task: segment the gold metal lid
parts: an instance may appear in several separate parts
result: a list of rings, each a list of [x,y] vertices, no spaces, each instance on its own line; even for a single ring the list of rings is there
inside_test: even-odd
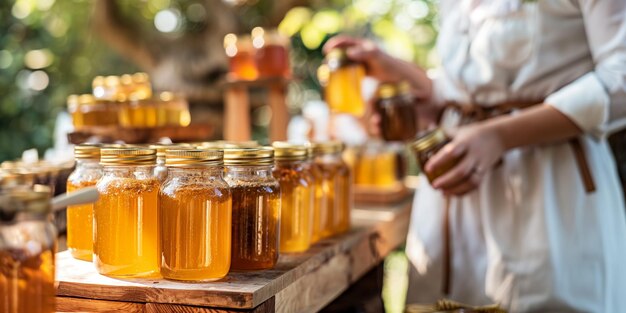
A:
[[[139,148],[128,147],[124,148],[101,148],[101,165],[106,166],[119,166],[150,165],[156,165],[156,150],[148,148]]]
[[[342,152],[344,148],[344,146],[342,142],[334,140],[331,141],[321,142],[312,143],[313,147],[313,151],[314,155],[321,155],[334,154]]]
[[[74,153],[75,159],[79,159],[84,160],[91,159],[96,160],[100,159],[100,152],[101,146],[98,144],[79,144],[81,145],[76,145],[74,148]]]
[[[221,144],[223,148],[259,148],[260,146],[258,142],[254,140],[244,141],[229,141],[224,140],[220,141],[216,141]]]
[[[309,152],[308,153],[309,147],[303,144],[297,144],[284,141],[277,141],[272,144],[274,151],[274,156],[276,160],[304,160],[308,158]]]
[[[165,158],[166,156],[166,150],[171,149],[187,147],[187,149],[194,149],[192,148],[194,147],[184,143],[173,143],[169,144],[152,144],[144,146],[144,147],[157,150],[157,154],[156,154],[158,159]]]
[[[224,165],[270,165],[274,163],[274,149],[270,147],[259,147],[257,148],[228,148],[224,149]]]
[[[387,99],[396,96],[398,93],[398,89],[396,85],[391,83],[382,83],[378,88],[378,89],[377,93],[379,98],[383,99]]]
[[[219,166],[223,165],[223,158],[224,154],[223,150],[215,149],[196,149],[174,148],[166,149],[165,165],[169,167],[204,167]]]
[[[67,101],[67,106],[70,107],[80,105],[92,105],[96,103],[96,100],[94,96],[90,94],[83,94],[79,95],[72,95],[68,96]]]
[[[413,150],[419,152],[430,149],[431,147],[447,140],[448,138],[444,131],[440,127],[421,135],[410,145]]]
[[[0,211],[2,219],[7,220],[12,220],[16,213],[23,213],[46,214],[50,212],[51,208],[50,204],[51,194],[51,188],[43,185],[37,185],[33,186],[21,186],[0,190]]]

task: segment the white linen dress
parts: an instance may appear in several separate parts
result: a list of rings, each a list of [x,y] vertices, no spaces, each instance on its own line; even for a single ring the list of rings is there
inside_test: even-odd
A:
[[[444,200],[440,192],[432,189],[424,178],[415,198],[407,244],[407,254],[413,266],[407,303],[430,303],[443,297],[475,304],[499,303],[513,312],[626,312],[626,223],[625,206],[614,160],[605,138],[611,126],[623,124],[623,113],[626,108],[626,0],[542,0],[530,1],[492,0],[440,0],[441,29],[437,48],[442,60],[442,67],[434,80],[435,100],[441,102],[450,100],[487,106],[522,99],[541,99],[569,117],[585,132],[582,142],[597,189],[594,193],[586,193],[571,146],[565,143],[519,148],[505,153],[502,164],[489,170],[478,189],[464,196],[450,199],[450,216],[452,251],[452,282],[450,295],[442,295],[443,247],[442,228]]]

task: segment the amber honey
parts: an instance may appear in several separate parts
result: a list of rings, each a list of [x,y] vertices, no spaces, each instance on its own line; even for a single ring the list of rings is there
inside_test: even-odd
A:
[[[100,274],[112,276],[137,277],[148,277],[155,276],[159,273],[160,263],[160,244],[158,195],[160,183],[154,176],[154,165],[156,161],[156,151],[152,149],[126,148],[110,149],[102,149],[102,162],[104,169],[103,176],[96,185],[100,196],[94,207],[94,263]]]
[[[177,97],[171,92],[162,92],[160,95],[160,99],[158,111],[158,119],[163,122],[157,124],[161,124],[173,126],[182,126],[184,127],[189,125],[191,121],[191,118],[189,110],[188,103],[181,98]]]
[[[118,121],[118,109],[117,104],[109,101],[95,99],[93,96],[87,94],[85,95],[70,95],[67,100],[68,110],[72,117],[73,124],[76,129],[80,129],[85,127],[100,126],[108,126],[117,125]]]
[[[364,114],[366,106],[361,93],[361,83],[365,76],[365,67],[361,64],[352,62],[348,60],[345,50],[337,49],[330,52],[327,56],[326,65],[328,69],[327,79],[324,93],[326,101],[333,112],[340,113],[346,113],[361,117]]]
[[[273,172],[274,176],[280,185],[281,193],[280,249],[280,252],[300,252],[305,251],[311,246],[312,238],[314,191],[313,181],[310,173],[306,170],[305,162],[307,158],[308,150],[307,146],[287,143],[285,142],[274,142],[276,164]]]
[[[398,181],[397,172],[398,174],[397,163],[397,157],[395,153],[391,151],[384,151],[382,146],[381,150],[369,151],[366,147],[366,151],[358,155],[355,168],[355,184],[365,186],[388,187],[393,186]]]
[[[162,256],[161,273],[164,278],[188,281],[207,281],[216,280],[226,276],[230,268],[231,261],[232,201],[228,184],[223,180],[222,151],[172,149],[167,151],[166,162],[170,173],[160,192],[162,248]]]
[[[119,123],[121,127],[138,128],[148,128],[160,126],[164,125],[164,121],[161,117],[160,119],[157,105],[151,100],[143,100],[139,101],[134,101],[122,103],[120,104],[119,115]]]
[[[305,168],[309,174],[312,181],[313,205],[312,232],[312,236],[311,240],[313,244],[321,239],[323,230],[322,223],[322,213],[327,211],[328,201],[327,199],[328,195],[324,191],[323,177],[321,170],[317,165],[309,161]]]
[[[350,214],[353,203],[353,178],[350,169],[347,164],[343,162],[337,166],[337,192],[338,196],[336,200],[337,209],[335,210],[334,223],[334,227],[335,233],[342,233],[348,231],[350,228]]]
[[[10,249],[0,250],[0,312],[15,313],[50,313],[55,312],[55,291],[54,282],[55,278],[54,269],[54,253],[53,249],[44,247],[39,253],[32,255],[30,251],[18,249]]]
[[[255,27],[252,31],[253,46],[255,47],[255,52],[254,57],[258,71],[260,77],[270,78],[271,77],[289,77],[290,73],[289,56],[287,47],[288,43],[288,39],[280,34],[275,30],[265,30],[260,27]]]
[[[233,79],[250,80],[254,80],[258,78],[259,74],[255,61],[254,52],[251,39],[249,36],[242,36],[238,37],[234,34],[227,34],[224,38],[224,46],[226,54],[229,59],[230,75]]]

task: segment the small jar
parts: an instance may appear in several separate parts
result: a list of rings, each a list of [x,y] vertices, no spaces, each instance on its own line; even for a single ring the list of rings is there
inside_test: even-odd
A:
[[[258,70],[259,76],[263,78],[290,77],[290,70],[288,46],[289,44],[288,38],[279,34],[277,30],[265,30],[260,27],[255,27],[252,31],[252,43],[255,49],[254,57],[256,66]]]
[[[311,246],[313,214],[314,188],[311,175],[307,170],[306,163],[308,155],[306,146],[282,142],[274,142],[273,145],[275,152],[275,166],[273,172],[274,176],[280,184],[281,196],[280,246],[280,253],[286,252],[288,253],[305,251]]]
[[[232,205],[230,188],[223,178],[223,152],[219,150],[193,150],[192,149],[168,149],[166,153],[166,165],[169,170],[168,178],[161,187],[159,196],[160,202],[162,250],[161,274],[164,278],[185,281],[212,281],[225,277],[230,269],[231,259]]]
[[[342,159],[343,144],[337,140],[314,144],[315,164],[321,172],[322,180],[322,189],[325,194],[326,205],[321,208],[320,212],[316,212],[318,215],[314,217],[314,223],[319,229],[322,238],[326,238],[347,231],[350,227],[350,211],[353,204],[353,183],[350,169],[346,163]]]
[[[101,153],[101,164],[103,168],[103,175],[96,185],[100,196],[94,207],[94,264],[101,275],[124,277],[153,277],[158,275],[160,267],[160,242],[158,216],[158,195],[160,184],[158,180],[154,175],[154,168],[156,164],[156,150],[143,148],[102,148]]]
[[[380,125],[382,138],[388,141],[405,141],[415,138],[418,130],[417,123],[417,114],[415,105],[410,90],[410,86],[408,82],[404,81],[396,85],[387,83],[380,86],[378,90],[378,99],[375,104],[375,109],[381,119]]]
[[[4,312],[55,313],[55,270],[54,261],[56,249],[56,229],[50,221],[50,190],[35,185],[36,189],[23,186],[0,191],[0,309]]]
[[[362,82],[365,77],[365,69],[363,64],[355,62],[349,59],[345,49],[341,49],[337,48],[330,51],[327,55],[324,63],[318,72],[321,81],[325,88],[324,93],[326,101],[331,110],[336,113],[347,113],[356,116],[362,116],[365,111],[365,102],[362,96],[361,86]]]
[[[116,103],[110,101],[97,99],[87,93],[83,95],[70,95],[67,100],[68,111],[72,117],[74,127],[79,130],[86,127],[99,126],[115,126],[118,122],[118,107]]]
[[[175,95],[171,92],[163,92],[159,94],[160,103],[159,104],[159,112],[158,116],[164,121],[159,124],[163,124],[169,126],[180,126],[185,127],[189,125],[191,121],[190,113],[187,101],[184,99]]]
[[[93,204],[72,205],[67,208],[67,246],[72,256],[75,258],[91,262],[93,251]],[[85,144],[75,146],[74,151],[76,163],[76,168],[70,175],[67,180],[67,192],[70,193],[88,187],[95,186],[102,175],[102,168],[99,163],[100,159],[100,146]]]
[[[280,201],[280,186],[272,174],[272,169],[274,162],[274,151],[270,148],[253,148],[249,149],[224,149],[224,160],[226,168],[225,179],[231,188],[233,212],[232,223],[232,246],[231,269],[236,270],[257,270],[273,268],[278,258],[279,241]]]
[[[437,168],[433,172],[429,173],[424,171],[424,167],[430,158],[436,154],[443,147],[450,142],[450,140],[442,129],[438,128],[422,134],[410,145],[416,156],[417,163],[421,170],[426,176],[430,183],[454,167],[459,161],[459,159],[455,159],[451,160]]]
[[[237,35],[231,33],[226,35],[224,38],[224,46],[225,52],[229,60],[229,68],[230,66],[229,78],[236,80],[253,80],[257,79],[259,75],[254,58],[254,50],[250,36],[242,36],[238,37]]]
[[[159,115],[158,108],[160,104],[158,100],[152,99],[142,99],[144,100],[131,99],[130,101],[126,101],[119,104],[120,107],[119,112],[119,125],[128,128],[150,128],[164,125],[165,121],[164,117]]]

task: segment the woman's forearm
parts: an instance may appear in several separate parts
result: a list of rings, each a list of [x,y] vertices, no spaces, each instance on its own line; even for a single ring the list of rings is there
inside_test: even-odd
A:
[[[411,84],[414,96],[422,100],[431,98],[432,92],[432,82],[423,69],[416,64],[399,59],[386,54],[382,57],[385,59],[383,63],[387,65],[388,69],[392,69],[395,74],[398,81],[406,80]]]
[[[525,146],[546,144],[563,141],[579,135],[583,132],[570,118],[551,106],[543,104],[535,106],[521,111],[517,114],[502,116],[485,121],[483,126],[495,130],[499,135],[506,150]]]

